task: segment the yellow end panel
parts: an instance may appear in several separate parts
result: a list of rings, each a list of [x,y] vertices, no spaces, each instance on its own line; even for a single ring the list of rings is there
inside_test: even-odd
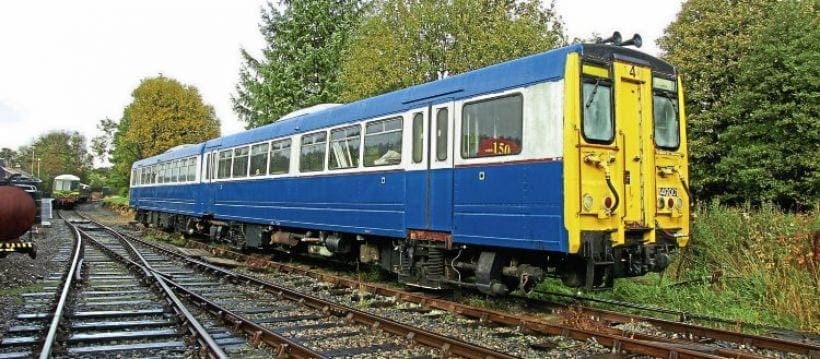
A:
[[[610,77],[608,68],[584,64],[583,67],[583,74],[588,75],[609,79]]]
[[[678,97],[680,142],[680,147],[675,151],[666,151],[659,148],[655,154],[656,164],[655,168],[657,181],[655,196],[656,206],[656,223],[657,227],[678,235],[678,245],[682,247],[688,245],[690,226],[690,206],[689,199],[684,183],[689,184],[688,159],[688,151],[686,131],[686,120],[684,108],[684,98],[680,78],[678,78]]]
[[[627,232],[633,237],[637,235],[647,244],[655,242],[656,228],[667,230],[678,237],[678,246],[685,246],[688,242],[690,214],[688,197],[683,183],[688,184],[688,153],[685,116],[683,108],[683,90],[678,77],[679,124],[681,145],[677,151],[668,151],[656,148],[654,138],[652,73],[650,68],[630,63],[614,62],[610,70],[582,64],[578,54],[568,54],[565,76],[564,159],[564,208],[565,226],[568,232],[570,253],[576,253],[581,249],[581,231],[610,231],[613,246],[624,245]],[[615,140],[610,144],[589,143],[583,137],[581,124],[583,115],[581,85],[582,77],[606,77],[612,81],[615,129]],[[616,209],[610,210],[605,204],[607,198],[614,201],[616,193],[619,201]],[[608,175],[615,192],[606,185]]]
[[[578,53],[570,53],[567,58],[564,80],[565,87],[564,92],[564,134],[563,163],[564,215],[565,227],[568,233],[569,253],[577,253],[580,248],[580,207],[579,166],[578,149],[580,134],[580,62]]]

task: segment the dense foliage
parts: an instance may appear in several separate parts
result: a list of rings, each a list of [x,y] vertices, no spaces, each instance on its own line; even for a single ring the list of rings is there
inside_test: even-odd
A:
[[[357,30],[344,54],[341,75],[343,86],[341,100],[351,101],[408,86],[435,80],[444,75],[452,75],[556,47],[566,42],[562,24],[552,8],[543,8],[538,0],[513,1],[479,0],[428,1],[385,0],[378,3]]]
[[[700,199],[714,198],[728,203],[773,201],[786,208],[809,208],[820,201],[820,134],[818,87],[820,83],[820,31],[816,2],[795,0],[775,2],[767,0],[733,0],[727,1],[689,0],[659,41],[667,59],[683,73],[687,96],[693,189]]]
[[[103,119],[97,127],[105,134],[94,139],[93,149],[98,154],[107,151],[113,167],[109,175],[109,184],[118,190],[128,189],[131,165],[134,161],[159,154],[175,146],[190,143],[198,143],[219,136],[219,123],[211,106],[204,104],[198,90],[194,87],[163,76],[145,79],[132,93],[133,100],[124,110],[122,119],[118,122],[108,119]]]
[[[29,146],[23,146],[18,150],[17,164],[42,180],[41,189],[45,192],[52,192],[53,178],[62,174],[71,174],[80,177],[82,181],[86,181],[91,170],[92,164],[92,158],[86,149],[86,138],[76,131],[53,131],[40,136]]]
[[[267,43],[261,58],[256,58],[244,49],[240,50],[245,61],[240,71],[240,82],[236,87],[237,93],[232,99],[235,111],[249,129],[273,122],[289,112],[316,104],[337,101],[339,90],[338,77],[341,53],[347,44],[349,33],[357,25],[363,4],[361,0],[290,0],[280,2],[285,7],[282,12],[274,3],[268,3],[267,8],[262,10],[262,21],[260,29]]]

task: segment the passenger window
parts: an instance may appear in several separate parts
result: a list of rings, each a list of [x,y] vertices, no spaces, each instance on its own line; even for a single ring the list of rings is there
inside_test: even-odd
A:
[[[447,159],[448,145],[448,108],[442,108],[437,111],[436,124],[437,129],[436,132],[436,157],[438,161],[444,161]]]
[[[587,80],[583,83],[583,121],[582,125],[584,138],[589,142],[606,143],[610,143],[614,138],[614,128],[612,119],[611,92],[611,86],[609,83],[599,79]]]
[[[468,158],[511,155],[520,153],[522,144],[523,108],[523,99],[521,94],[502,97],[465,104],[462,113],[462,144],[461,148],[462,158]]]
[[[359,166],[359,154],[361,131],[361,127],[358,125],[348,127],[331,131],[331,137],[330,146],[331,152],[328,160],[330,169],[335,169],[354,168]]]
[[[275,175],[276,174],[284,174],[289,172],[291,139],[284,140],[276,141],[271,144],[270,153],[269,174]]]
[[[302,136],[302,143],[300,157],[300,172],[309,172],[322,171],[324,168],[325,155],[326,151],[327,132],[322,132],[310,134]]]
[[[150,182],[154,185],[157,181],[157,176],[158,166],[156,165],[152,166],[151,167],[151,178]]]
[[[205,180],[209,180],[211,177],[212,170],[211,161],[211,155],[209,152],[207,155],[206,153],[205,164]]]
[[[184,181],[186,175],[185,172],[186,171],[185,164],[185,160],[176,160],[174,161],[175,167],[175,182],[180,182]]]
[[[423,158],[423,113],[416,113],[413,118],[413,140],[412,157],[413,163],[418,163],[422,162]]]
[[[364,143],[364,166],[375,166],[391,165],[401,163],[402,137],[402,117],[396,117],[390,119],[371,122],[366,125],[366,131]]]
[[[248,171],[249,147],[240,147],[234,149],[234,156],[232,170],[232,178],[242,178],[247,177]]]
[[[188,164],[187,181],[192,182],[195,180],[196,176],[196,157],[192,157],[188,159]]]
[[[173,160],[171,164],[172,171],[171,174],[171,182],[175,184],[178,180],[179,174],[179,161],[177,160]]]
[[[673,150],[679,148],[680,142],[678,119],[678,111],[674,99],[661,94],[656,94],[653,96],[654,114],[654,134],[655,144],[661,148]]]
[[[250,176],[261,176],[266,175],[267,171],[269,144],[267,142],[262,144],[258,144],[251,147],[251,151]]]
[[[165,183],[169,183],[170,179],[170,175],[169,170],[170,166],[170,162],[167,162],[163,163],[163,182]]]
[[[223,179],[230,178],[231,172],[231,164],[233,151],[229,149],[219,152],[217,158],[218,165],[217,172],[217,179]]]

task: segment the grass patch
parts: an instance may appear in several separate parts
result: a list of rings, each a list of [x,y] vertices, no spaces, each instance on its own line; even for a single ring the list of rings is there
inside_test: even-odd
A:
[[[114,195],[116,196],[108,196],[102,199],[103,203],[107,205],[114,205],[125,206],[127,207],[129,203],[129,199],[128,197],[118,196]]]
[[[159,230],[153,229],[147,229],[143,239],[150,241],[156,241],[169,243],[176,246],[183,247],[187,245],[188,240],[183,235],[171,233],[167,233]]]
[[[588,293],[589,296],[634,302],[739,321],[778,326],[813,332],[820,332],[820,307],[816,304],[820,296],[820,265],[813,256],[813,233],[820,228],[820,221],[817,210],[803,214],[785,213],[770,205],[754,208],[749,206],[728,207],[715,204],[698,208],[693,239],[689,246],[676,256],[666,273],[651,273],[643,277],[616,280],[613,291]],[[556,280],[549,280],[539,285],[539,289],[573,294],[573,290],[564,287]]]

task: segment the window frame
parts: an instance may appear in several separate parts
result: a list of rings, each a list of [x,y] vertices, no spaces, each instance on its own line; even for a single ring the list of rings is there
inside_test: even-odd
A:
[[[291,168],[292,152],[293,142],[292,138],[286,138],[276,139],[269,142],[267,173],[266,171],[267,176],[281,176],[285,175],[290,174]],[[274,151],[282,151],[287,154],[287,166],[285,171],[280,173],[272,173],[273,167],[270,161],[272,160]],[[278,146],[280,147],[275,149],[274,150],[274,146],[281,143],[287,143],[287,147]]]
[[[233,152],[232,162],[231,167],[231,177],[229,178],[243,179],[248,177],[248,173],[250,165],[250,145],[242,145],[232,148]],[[245,157],[246,160],[244,172],[244,175],[240,176],[236,176],[234,173],[235,168],[237,164],[237,157]],[[237,151],[244,150],[248,151],[245,155],[237,156]]]
[[[412,114],[411,127],[411,162],[414,164],[418,164],[424,162],[424,116],[423,112],[416,112]]]
[[[361,168],[362,162],[361,157],[363,145],[363,127],[361,123],[357,123],[352,125],[347,125],[340,127],[329,129],[329,136],[327,140],[328,150],[326,157],[326,169],[332,171],[347,170]],[[356,137],[356,141],[358,145],[355,152],[355,165],[346,167],[331,167],[331,161],[332,157],[331,149],[334,142],[349,141],[354,137],[348,136],[341,139],[334,140],[333,137],[334,132],[339,132],[346,131],[353,128],[359,129]]]
[[[525,115],[525,97],[522,91],[516,91],[499,95],[462,103],[460,107],[461,120],[459,152],[462,160],[472,160],[486,158],[490,158],[512,156],[523,154],[524,152]],[[465,136],[466,126],[466,114],[465,107],[478,104],[513,97],[517,97],[521,99],[520,113],[521,113],[520,121],[521,134],[521,143],[517,152],[506,154],[500,154],[480,156],[467,156],[464,145],[469,142]]]
[[[665,90],[657,89],[653,87],[652,96],[652,120],[653,124],[652,129],[653,144],[658,148],[669,151],[676,151],[680,149],[681,145],[681,132],[680,105],[678,102],[678,93]],[[677,136],[677,144],[673,147],[659,145],[657,139],[657,119],[655,115],[655,97],[663,97],[671,101],[676,110],[674,118],[674,122]]]
[[[216,152],[215,160],[216,164],[215,179],[218,180],[227,180],[231,179],[231,175],[233,164],[233,151],[232,147],[227,149],[223,149]],[[220,174],[220,170],[222,161],[226,159],[222,157],[222,153],[229,153],[231,157],[227,157],[228,161],[227,177],[222,177]]]
[[[403,164],[404,154],[404,127],[405,123],[403,115],[397,115],[393,116],[387,117],[366,121],[364,121],[363,126],[364,131],[362,143],[362,149],[363,153],[362,158],[362,164],[364,168],[369,168],[389,166],[400,166]],[[400,159],[398,163],[373,164],[368,165],[366,160],[367,146],[367,140],[368,136],[376,136],[384,134],[388,134],[398,132],[400,133],[399,138]],[[367,133],[368,124],[369,125],[380,122],[396,121],[400,122],[398,128],[390,130],[385,130],[385,126],[382,126],[382,130],[380,132],[372,133]]]
[[[263,177],[268,175],[270,150],[271,142],[267,140],[266,142],[257,143],[249,145],[249,153],[248,176],[250,178],[254,178]],[[264,155],[264,167],[259,174],[253,174],[253,160],[254,156],[258,156],[260,155]],[[265,146],[265,151],[260,154],[254,155],[254,148],[258,148],[260,146]]]
[[[441,107],[436,110],[436,161],[440,162],[444,162],[448,160],[449,132],[449,107]],[[443,126],[442,128],[441,114],[444,113]]]
[[[615,135],[617,131],[615,113],[615,95],[614,82],[609,78],[598,77],[587,73],[583,73],[580,80],[579,96],[580,104],[579,110],[580,122],[580,132],[585,142],[593,144],[608,145],[612,145],[615,140]],[[609,140],[592,139],[587,136],[586,130],[584,125],[586,104],[584,93],[584,84],[595,83],[594,81],[598,81],[600,86],[606,86],[610,89],[609,98],[609,115],[611,130],[611,134]]]
[[[300,136],[299,159],[299,165],[298,167],[299,173],[311,173],[322,172],[326,170],[329,138],[328,130],[322,130],[303,134]],[[321,161],[321,168],[317,169],[306,169],[303,167],[304,161],[304,150],[307,146],[314,147],[318,147],[321,145],[323,157]],[[322,135],[323,133],[324,137],[323,142],[316,142],[317,135]],[[309,144],[305,144],[305,139],[309,137],[315,139]]]

